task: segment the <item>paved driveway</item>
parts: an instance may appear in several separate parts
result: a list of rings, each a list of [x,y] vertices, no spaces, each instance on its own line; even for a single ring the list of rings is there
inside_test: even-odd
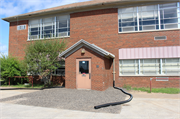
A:
[[[45,107],[35,106],[31,106],[15,104],[12,100],[10,101],[0,102],[0,117],[3,119],[32,119],[72,119],[76,118],[83,119],[180,119],[180,94],[163,94],[153,93],[151,94],[139,92],[130,92],[132,93],[134,97],[132,101],[130,103],[124,104],[122,106],[121,112],[114,114],[116,113],[104,113],[88,111],[69,110],[61,108],[62,109]],[[116,105],[110,108],[112,109],[116,109]],[[31,95],[35,93],[36,95],[36,92],[31,93],[27,95],[31,94]]]

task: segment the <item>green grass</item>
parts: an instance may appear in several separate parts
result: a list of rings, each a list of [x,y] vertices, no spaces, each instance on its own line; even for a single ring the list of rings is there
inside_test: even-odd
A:
[[[161,93],[172,94],[176,94],[180,93],[180,88],[152,88],[151,92],[154,93]],[[129,85],[125,85],[122,87],[128,90],[135,90],[139,91],[146,92],[150,93],[150,88],[144,88],[146,87],[138,88],[133,88]]]
[[[163,93],[172,94],[176,94],[180,93],[180,89],[178,88],[152,88],[151,92],[156,93]],[[132,88],[133,90],[137,90],[150,93],[150,88],[146,88],[142,87],[144,88]]]
[[[1,85],[1,87],[8,87],[21,88],[32,88],[32,85],[28,85],[20,84],[18,85],[9,85],[11,86],[7,85]],[[42,85],[38,84],[33,84],[33,88],[43,88],[45,86],[41,84]]]

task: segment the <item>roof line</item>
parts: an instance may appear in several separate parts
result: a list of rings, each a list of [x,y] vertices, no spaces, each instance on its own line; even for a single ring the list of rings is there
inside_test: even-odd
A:
[[[104,55],[105,56],[113,58],[115,58],[115,55],[114,55],[103,49],[93,44],[91,44],[88,42],[82,39],[76,43],[60,54],[59,57],[61,57],[65,56],[66,58],[66,54],[67,54],[77,47],[81,44],[84,43],[82,44],[86,45],[94,50],[95,50]]]

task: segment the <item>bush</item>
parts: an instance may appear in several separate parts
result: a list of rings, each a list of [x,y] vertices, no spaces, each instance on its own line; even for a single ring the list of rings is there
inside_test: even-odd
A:
[[[1,54],[0,61],[1,63],[0,68],[1,70],[0,75],[4,80],[5,78],[5,83],[6,85],[8,81],[8,77],[10,77],[14,79],[16,81],[13,77],[16,76],[25,76],[27,75],[26,70],[26,65],[24,65],[23,61],[20,62],[17,58],[10,56],[6,56]]]

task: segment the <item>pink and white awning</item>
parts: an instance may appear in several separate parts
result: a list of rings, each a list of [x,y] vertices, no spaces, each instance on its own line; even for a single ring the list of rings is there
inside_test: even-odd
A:
[[[163,47],[152,47],[136,48],[125,48],[119,49],[119,59],[141,59],[156,58],[180,58],[180,46],[167,46]]]

